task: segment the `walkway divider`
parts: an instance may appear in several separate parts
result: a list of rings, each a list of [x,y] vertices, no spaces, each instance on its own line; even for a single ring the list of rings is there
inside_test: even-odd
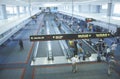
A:
[[[38,41],[35,45],[35,47],[33,56],[33,60],[34,62],[38,51],[39,43]]]
[[[51,41],[47,41],[48,47],[48,51],[47,56],[48,54],[48,60],[54,60],[53,54],[52,50]],[[50,25],[48,21],[46,21],[47,33],[48,34],[50,34],[49,25]]]

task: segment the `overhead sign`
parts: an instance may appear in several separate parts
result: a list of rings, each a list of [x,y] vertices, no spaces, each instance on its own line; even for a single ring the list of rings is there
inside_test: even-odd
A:
[[[92,18],[86,18],[86,20],[85,18],[86,22],[91,22],[96,20]]]
[[[96,38],[106,38],[111,36],[111,33],[80,33],[78,34],[58,34],[44,35],[31,35],[30,37],[30,41],[42,41],[55,40],[64,40],[77,39],[83,39]]]

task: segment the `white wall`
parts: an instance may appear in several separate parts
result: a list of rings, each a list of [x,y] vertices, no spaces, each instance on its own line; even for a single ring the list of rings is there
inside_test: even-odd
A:
[[[75,12],[79,12],[79,5],[74,5],[74,10]]]
[[[89,13],[89,5],[81,5],[81,11],[79,12],[85,13]]]
[[[77,5],[79,4],[75,5],[74,3],[74,12],[87,13],[98,13],[100,11],[97,9],[101,9],[97,7],[99,6],[97,5]],[[61,6],[57,9],[64,11],[72,11],[72,5],[71,4],[69,5]],[[63,7],[64,7],[64,8],[63,9]]]
[[[2,10],[0,5],[0,18],[1,20],[2,18],[2,11],[1,10]]]
[[[81,11],[79,12],[86,13],[98,13],[98,5],[80,5],[80,9]]]
[[[99,13],[99,10],[97,10],[101,8],[98,8],[98,5],[86,5],[88,4],[84,5],[74,4],[74,12],[81,13]],[[71,12],[72,10],[72,5],[70,3],[69,5],[61,6],[57,9],[65,12],[67,11],[68,13],[68,11]]]
[[[98,13],[98,5],[92,5],[89,7],[91,7],[90,11],[91,9],[91,13]]]

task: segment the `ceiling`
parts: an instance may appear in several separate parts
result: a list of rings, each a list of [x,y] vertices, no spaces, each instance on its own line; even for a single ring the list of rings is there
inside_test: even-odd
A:
[[[57,4],[55,5],[59,4],[58,5],[68,4],[72,4],[72,0],[0,0],[0,4],[14,5],[28,6],[30,3],[33,7],[34,5],[37,6],[43,6],[45,4],[49,4],[47,3],[52,4]],[[112,1],[112,3],[120,3],[120,0],[73,0],[74,5],[75,3],[78,4],[91,4],[95,5],[100,4],[105,4],[109,2],[110,1]]]

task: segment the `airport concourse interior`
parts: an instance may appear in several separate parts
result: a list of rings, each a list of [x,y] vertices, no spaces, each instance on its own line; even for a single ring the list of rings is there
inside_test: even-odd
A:
[[[120,0],[0,0],[0,79],[120,79]]]

